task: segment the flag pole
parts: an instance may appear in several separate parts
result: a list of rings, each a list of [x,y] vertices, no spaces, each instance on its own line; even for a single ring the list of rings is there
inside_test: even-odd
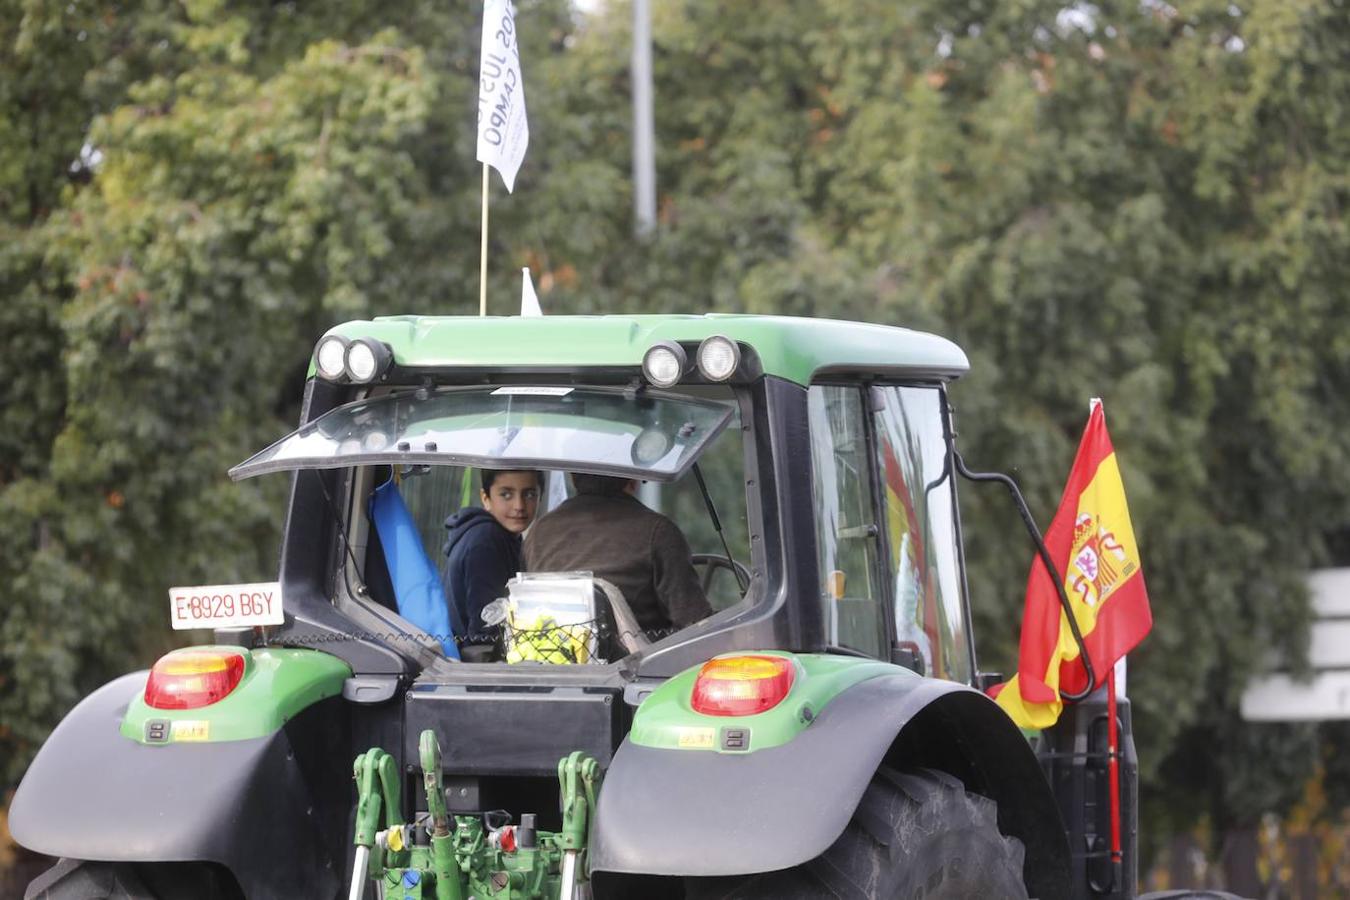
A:
[[[489,211],[488,202],[489,180],[489,165],[484,162],[482,176],[481,238],[480,267],[480,316],[486,316],[486,299],[487,289],[486,285],[487,271],[488,236],[488,221]]]
[[[1107,693],[1109,805],[1110,821],[1110,853],[1113,888],[1118,890],[1122,885],[1121,820],[1120,798],[1117,705],[1116,682],[1116,666],[1112,665],[1107,671],[1106,686]]]

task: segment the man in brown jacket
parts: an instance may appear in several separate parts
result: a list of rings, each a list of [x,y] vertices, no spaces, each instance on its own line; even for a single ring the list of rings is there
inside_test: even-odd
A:
[[[635,496],[636,480],[574,473],[572,480],[577,494],[535,523],[524,543],[524,559],[527,571],[587,571],[616,585],[626,599],[644,632],[686,626],[712,614],[692,564],[690,546],[675,522],[645,507]]]

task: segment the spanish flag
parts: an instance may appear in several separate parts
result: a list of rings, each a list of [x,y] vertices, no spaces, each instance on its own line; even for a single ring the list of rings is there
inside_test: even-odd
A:
[[[1081,441],[1057,512],[1045,536],[1045,544],[1064,577],[1064,586],[1089,655],[1098,687],[1116,662],[1139,643],[1151,628],[1152,619],[1137,547],[1131,525],[1117,459],[1106,428],[1101,401],[1093,399],[1088,423]],[[996,700],[1020,727],[1040,729],[1055,724],[1062,710],[1060,691],[1081,692],[1087,685],[1086,673],[1050,574],[1038,554],[1033,559],[1027,586],[1017,674],[996,694]]]

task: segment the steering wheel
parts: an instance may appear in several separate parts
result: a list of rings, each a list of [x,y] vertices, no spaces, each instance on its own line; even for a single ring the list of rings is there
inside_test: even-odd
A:
[[[701,589],[706,597],[715,574],[719,569],[724,569],[732,573],[733,577],[740,576],[737,583],[738,591],[741,584],[749,585],[750,581],[750,572],[746,566],[724,555],[718,554],[696,553],[691,555],[691,562],[695,568],[702,567],[704,571],[700,581]]]

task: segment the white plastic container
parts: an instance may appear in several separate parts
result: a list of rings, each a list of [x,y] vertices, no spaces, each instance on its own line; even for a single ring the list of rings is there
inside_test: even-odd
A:
[[[594,581],[591,572],[564,573],[520,573],[508,582],[508,613],[506,621],[506,658],[508,662],[534,661],[559,664],[597,663],[598,636]]]

